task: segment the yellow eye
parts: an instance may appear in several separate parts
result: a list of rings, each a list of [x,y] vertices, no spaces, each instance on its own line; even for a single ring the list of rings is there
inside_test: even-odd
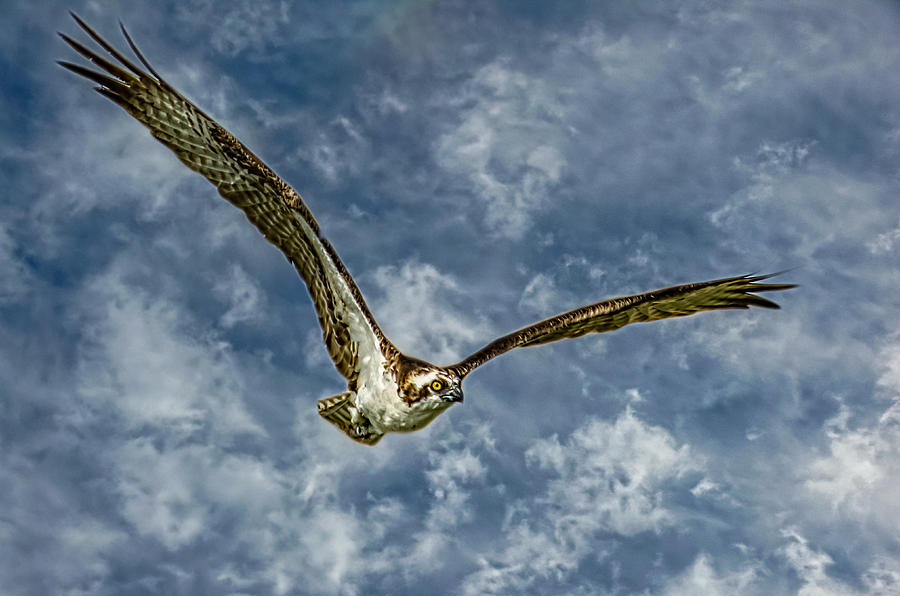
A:
[[[443,384],[442,382],[438,380],[434,380],[430,385],[431,389],[434,391],[439,391],[443,388]]]

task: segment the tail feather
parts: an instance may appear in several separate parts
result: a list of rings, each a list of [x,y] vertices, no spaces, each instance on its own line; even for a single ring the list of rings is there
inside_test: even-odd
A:
[[[338,428],[353,440],[366,445],[373,445],[380,441],[384,435],[371,427],[369,420],[356,409],[353,398],[355,394],[349,391],[317,401],[318,412],[323,418]]]

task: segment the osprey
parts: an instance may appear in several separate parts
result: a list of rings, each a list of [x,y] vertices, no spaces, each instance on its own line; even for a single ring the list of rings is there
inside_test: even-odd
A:
[[[370,312],[358,288],[300,195],[239,141],[164,80],[150,65],[122,26],[122,32],[130,48],[146,70],[136,66],[73,13],[76,23],[116,61],[112,62],[61,32],[62,39],[105,73],[60,60],[59,65],[100,85],[95,90],[125,109],[191,169],[205,176],[225,199],[243,211],[250,222],[287,257],[305,283],[313,301],[327,349],[338,371],[347,379],[347,391],[318,401],[318,413],[354,440],[372,446],[388,432],[410,432],[424,427],[454,403],[463,401],[462,381],[474,369],[510,349],[614,330],[630,323],[652,321],[716,309],[779,308],[775,303],[753,293],[791,289],[791,284],[760,283],[772,275],[742,276],[670,287],[636,295],[616,298],[578,308],[530,325],[497,339],[456,364],[442,367],[404,354],[387,339]]]

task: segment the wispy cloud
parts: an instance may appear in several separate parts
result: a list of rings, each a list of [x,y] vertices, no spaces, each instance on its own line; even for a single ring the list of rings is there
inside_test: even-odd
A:
[[[402,350],[423,355],[433,360],[448,363],[460,360],[464,355],[461,351],[464,346],[487,340],[490,336],[490,328],[485,322],[464,311],[453,302],[464,292],[452,276],[440,272],[432,265],[412,260],[403,263],[400,267],[386,266],[378,268],[375,273],[375,281],[386,297],[375,308],[383,320],[384,330]]]
[[[692,455],[688,446],[679,444],[664,429],[646,424],[628,406],[612,423],[593,418],[578,427],[567,440],[561,441],[557,436],[539,440],[526,453],[526,459],[534,470],[550,474],[544,493],[518,501],[509,508],[505,523],[505,545],[496,554],[481,561],[481,569],[466,579],[465,593],[505,593],[531,590],[535,580],[551,578],[563,579],[577,570],[583,559],[591,555],[602,558],[604,554],[595,550],[602,535],[613,542],[645,532],[652,532],[676,523],[679,517],[667,504],[667,494],[688,488],[700,478],[703,468],[702,458]]]
[[[271,466],[252,457],[225,453],[215,448],[202,445],[189,445],[172,449],[160,450],[147,438],[124,442],[110,459],[118,485],[117,490],[122,499],[121,513],[138,534],[156,539],[166,548],[174,551],[193,543],[208,540],[210,531],[231,516],[257,520],[278,506],[285,490],[285,480]]]
[[[224,328],[229,328],[239,323],[251,322],[259,318],[266,307],[264,297],[258,284],[238,265],[233,265],[227,274],[213,287],[213,291],[228,303],[228,309],[220,318],[220,323]]]
[[[873,524],[884,529],[889,535],[895,535],[900,529],[900,508],[890,496],[900,489],[900,466],[895,455],[900,451],[900,385],[896,372],[900,367],[900,346],[893,342],[885,347],[878,355],[884,372],[876,382],[883,392],[881,403],[883,410],[875,410],[876,419],[863,422],[852,419],[851,409],[842,400],[838,413],[826,422],[827,453],[811,462],[807,472],[806,488],[814,494],[825,499],[835,513],[849,517],[856,524]]]
[[[107,274],[94,280],[81,298],[82,309],[80,314],[85,324],[85,338],[80,348],[80,362],[78,367],[79,393],[95,407],[107,407],[119,411],[126,423],[138,428],[148,424],[157,426],[160,432],[189,435],[207,428],[219,433],[259,433],[261,429],[247,412],[243,403],[243,382],[229,364],[232,357],[229,345],[207,334],[189,332],[190,324],[180,308],[159,295],[151,297],[138,288],[129,284],[126,277],[137,263],[123,259]]]
[[[548,202],[565,166],[565,161],[557,145],[560,134],[560,121],[564,108],[558,97],[543,82],[511,69],[505,61],[501,60],[481,68],[463,90],[463,97],[471,97],[472,107],[464,111],[458,126],[441,137],[436,144],[437,161],[444,167],[459,174],[485,203],[485,222],[489,229],[506,237],[519,238],[527,232],[537,211]]]
[[[699,594],[714,596],[726,596],[732,594],[750,594],[755,592],[750,590],[759,575],[762,571],[759,565],[750,565],[733,572],[720,573],[712,566],[712,559],[709,555],[701,554],[684,572],[667,583],[661,594],[668,596],[689,596]]]

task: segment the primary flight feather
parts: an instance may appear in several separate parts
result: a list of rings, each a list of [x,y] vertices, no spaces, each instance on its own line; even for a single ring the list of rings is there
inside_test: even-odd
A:
[[[143,69],[120,53],[73,13],[76,22],[113,61],[60,32],[64,41],[103,72],[60,60],[59,65],[98,84],[97,91],[117,104],[143,124],[189,168],[205,176],[228,201],[243,211],[250,222],[287,257],[307,286],[322,329],[324,343],[336,367],[348,384],[346,392],[318,401],[318,412],[354,440],[372,446],[388,432],[408,432],[424,427],[449,406],[464,399],[461,384],[470,371],[510,349],[614,330],[631,323],[653,321],[716,309],[777,308],[777,304],[754,293],[790,289],[792,284],[760,283],[772,276],[745,276],[681,285],[584,306],[533,324],[495,340],[456,364],[441,367],[403,354],[385,336],[366,305],[360,291],[299,194],[234,137],[157,74],[122,27],[124,37]]]

